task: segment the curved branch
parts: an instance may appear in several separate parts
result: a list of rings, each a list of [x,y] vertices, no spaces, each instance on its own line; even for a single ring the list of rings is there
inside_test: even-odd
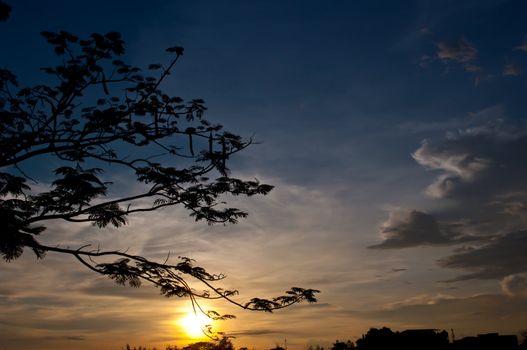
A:
[[[169,297],[173,295],[190,297],[194,306],[205,313],[195,298],[210,299],[222,299],[245,310],[270,312],[282,309],[303,301],[316,302],[314,295],[320,291],[309,289],[293,288],[284,295],[270,299],[253,298],[248,303],[242,303],[233,299],[231,295],[237,294],[237,291],[226,291],[213,285],[212,282],[222,280],[224,276],[210,274],[200,267],[193,266],[191,259],[179,257],[183,261],[176,265],[154,262],[140,256],[118,251],[102,251],[98,250],[90,251],[84,250],[85,246],[75,249],[56,247],[35,243],[27,246],[46,252],[54,252],[72,255],[77,258],[80,262],[91,270],[99,274],[106,275],[113,279],[118,283],[123,284],[129,282],[131,286],[139,286],[134,280],[143,279],[161,288],[161,293]],[[187,275],[202,283],[215,294],[212,295],[207,291],[201,293],[190,287],[180,274]],[[121,259],[113,263],[97,264],[95,266],[87,262],[83,257],[93,258],[111,256]],[[132,261],[136,266],[129,265]]]

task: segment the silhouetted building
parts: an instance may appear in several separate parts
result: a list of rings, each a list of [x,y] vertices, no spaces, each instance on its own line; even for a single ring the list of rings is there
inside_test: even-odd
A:
[[[357,349],[360,350],[446,350],[449,348],[448,333],[445,331],[441,331],[434,329],[422,329],[408,330],[401,332],[394,332],[387,328],[378,329],[372,328],[361,339],[357,340]]]
[[[395,349],[394,344],[396,343],[395,338],[395,334],[390,328],[384,327],[380,329],[372,328],[356,342],[358,350],[372,350],[391,349]]]
[[[449,345],[448,334],[446,331],[440,331],[436,329],[417,329],[415,330],[407,330],[399,333],[399,341],[401,345],[401,349],[408,350],[421,350],[425,349],[430,350],[439,350],[448,349]]]
[[[434,329],[419,329],[407,330],[400,332],[394,332],[390,329],[385,327],[380,329],[372,328],[356,342],[356,349],[359,350],[519,350],[518,340],[516,335],[500,335],[496,333],[480,334],[476,336],[462,338],[451,343],[449,341],[447,332]]]
[[[452,350],[518,350],[518,340],[516,335],[500,335],[497,333],[489,333],[487,334],[481,334],[476,337],[466,337],[459,340],[454,341],[451,347]]]

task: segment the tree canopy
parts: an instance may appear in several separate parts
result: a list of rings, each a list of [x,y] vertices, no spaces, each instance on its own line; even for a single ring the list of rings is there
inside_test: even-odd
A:
[[[255,180],[233,178],[229,169],[229,161],[232,155],[247,148],[253,141],[227,131],[204,118],[206,108],[202,99],[186,100],[163,91],[161,86],[184,53],[183,47],[172,47],[166,50],[171,57],[167,64],[151,64],[144,70],[126,63],[123,58],[125,47],[120,33],[92,34],[83,40],[65,31],[41,33],[59,58],[59,65],[41,68],[51,83],[20,87],[14,72],[0,68],[0,221],[4,224],[0,236],[0,256],[7,261],[15,260],[28,248],[41,260],[49,252],[71,255],[93,272],[107,276],[120,284],[137,287],[145,281],[155,284],[164,296],[189,297],[196,310],[201,308],[196,298],[222,299],[248,310],[274,311],[302,301],[315,302],[317,290],[294,287],[281,296],[269,299],[254,298],[244,303],[233,298],[239,292],[216,287],[215,282],[224,279],[224,275],[210,273],[186,257],[181,257],[178,263],[158,262],[120,250],[104,250],[83,246],[71,248],[58,242],[43,244],[40,239],[53,221],[62,220],[73,224],[87,222],[98,228],[109,226],[120,227],[126,225],[130,215],[176,206],[185,208],[195,220],[213,224],[234,224],[248,213],[224,204],[224,195],[245,196],[266,195],[273,187]],[[116,193],[104,176],[116,170],[125,172],[138,183],[133,193]],[[35,167],[35,162],[43,160],[50,164],[61,164],[48,173]],[[205,284],[205,291],[195,290],[188,285],[191,278]],[[201,309],[214,319],[233,317]],[[114,258],[112,262],[96,262],[99,257]]]

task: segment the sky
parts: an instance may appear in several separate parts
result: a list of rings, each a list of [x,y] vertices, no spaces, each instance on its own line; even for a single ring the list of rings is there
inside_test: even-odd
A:
[[[169,60],[164,48],[183,45],[186,53],[162,88],[186,99],[203,98],[207,105],[206,117],[232,131],[259,141],[232,160],[233,176],[258,179],[276,187],[267,197],[228,200],[251,214],[237,225],[213,226],[194,222],[183,209],[169,209],[132,217],[127,227],[101,229],[61,222],[53,223],[43,240],[73,247],[88,243],[111,249],[123,249],[162,261],[168,254],[192,257],[209,270],[226,273],[225,287],[240,289],[240,300],[273,296],[293,286],[320,289],[319,303],[295,306],[272,314],[248,312],[223,303],[206,304],[219,311],[236,314],[237,319],[213,325],[231,334],[237,347],[268,349],[287,340],[289,349],[304,349],[310,344],[329,345],[336,340],[357,339],[371,327],[453,329],[457,338],[488,332],[518,334],[527,328],[527,122],[525,114],[525,93],[527,85],[527,3],[518,0],[440,1],[149,1],[11,1],[12,16],[0,25],[2,67],[12,70],[27,86],[46,80],[38,68],[55,63],[53,53],[38,33],[42,30],[66,30],[82,37],[94,32],[120,31],[127,44],[126,60],[140,66]],[[0,349],[94,349],[121,349],[125,344],[162,347],[168,344],[184,345],[196,341],[180,325],[190,310],[188,300],[165,299],[154,287],[125,288],[86,270],[73,259],[50,253],[41,261],[27,251],[18,261],[0,263]],[[110,180],[133,191],[129,178],[116,172]]]

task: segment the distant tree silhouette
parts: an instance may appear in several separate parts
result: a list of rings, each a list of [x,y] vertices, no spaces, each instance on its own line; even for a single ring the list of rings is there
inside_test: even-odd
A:
[[[137,347],[133,347],[133,348],[128,344],[127,344],[124,350],[158,350],[155,347],[151,349],[144,347],[141,346]],[[169,347],[167,347],[166,350],[173,350]]]
[[[390,349],[394,349],[394,344],[395,334],[390,328],[384,327],[380,329],[372,328],[368,331],[366,335],[356,341],[357,349],[360,350],[369,350]]]
[[[245,149],[253,141],[224,130],[222,126],[210,122],[203,117],[206,108],[202,99],[186,101],[163,91],[161,86],[183,54],[183,47],[172,47],[166,50],[172,56],[168,64],[149,64],[147,72],[123,62],[124,44],[119,33],[93,34],[83,40],[63,30],[57,33],[43,31],[42,35],[53,48],[60,62],[57,66],[41,68],[50,78],[51,84],[19,87],[16,76],[10,70],[0,69],[0,219],[3,226],[0,235],[0,256],[7,261],[17,259],[27,247],[40,259],[50,252],[71,255],[87,268],[120,284],[137,287],[144,281],[154,284],[165,297],[189,297],[195,310],[200,308],[197,298],[214,299],[221,298],[244,309],[270,312],[302,301],[315,302],[316,290],[294,287],[281,296],[270,299],[253,298],[247,302],[240,302],[232,298],[239,292],[216,287],[214,283],[223,279],[224,275],[210,273],[185,256],[176,263],[158,262],[117,249],[106,251],[85,246],[71,248],[58,241],[44,245],[38,238],[46,231],[49,222],[60,220],[72,223],[90,223],[99,228],[124,226],[132,214],[147,213],[164,208],[176,206],[187,209],[195,220],[213,224],[235,223],[248,213],[224,204],[225,195],[243,196],[266,195],[273,187],[254,180],[245,180],[232,177],[228,166],[231,156]],[[115,191],[103,175],[112,171],[125,171],[138,185],[129,186],[130,193]],[[190,287],[188,278],[203,282],[206,290],[197,290]],[[201,310],[214,320],[234,317]],[[0,3],[2,18],[7,18],[10,8],[4,3]],[[105,262],[96,262],[101,256]],[[106,262],[112,257],[118,260]]]
[[[331,350],[350,350],[355,349],[355,344],[349,340],[346,342],[341,341],[337,340],[332,346]]]
[[[212,350],[213,344],[214,343],[210,342],[200,341],[202,342],[198,342],[190,344],[182,348],[182,350]]]
[[[268,349],[271,350],[284,350],[286,349],[278,345],[277,344],[274,348]]]
[[[129,344],[126,344],[125,348],[122,348],[122,350],[158,350],[155,347],[150,349],[150,348],[143,347],[141,346],[132,348]],[[181,350],[176,346],[171,346],[169,345],[165,347],[165,350]]]
[[[232,343],[231,338],[226,336],[222,336],[221,338],[216,339],[213,341],[203,341],[192,343],[180,349],[178,346],[171,346],[169,345],[165,347],[165,350],[235,350],[234,344]],[[141,346],[132,348],[128,343],[123,350],[149,350],[151,349]],[[247,347],[242,347],[237,350],[247,350]],[[152,348],[152,350],[156,350],[156,348]]]
[[[523,331],[521,333],[522,338],[523,338],[519,346],[519,348],[523,350],[527,350],[527,330]]]
[[[208,342],[198,342],[190,344],[182,348],[181,350],[236,350],[230,338],[225,336],[224,336],[214,341]]]
[[[317,344],[318,345],[312,346],[314,345],[309,345],[307,348],[307,350],[324,350],[324,347]],[[284,350],[286,349],[281,349]],[[271,350],[273,350],[272,348]]]

